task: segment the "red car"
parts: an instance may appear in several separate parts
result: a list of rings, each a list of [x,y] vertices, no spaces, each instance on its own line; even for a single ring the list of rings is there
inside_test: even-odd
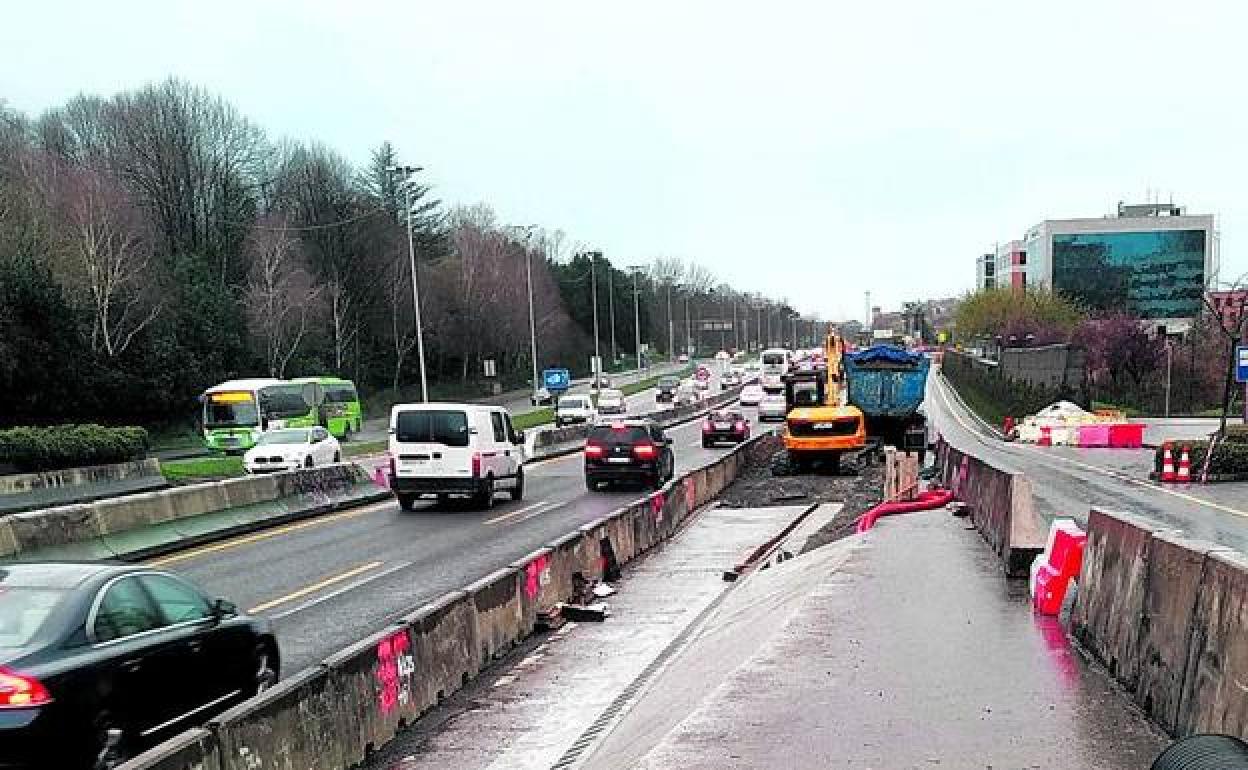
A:
[[[733,410],[717,410],[709,413],[702,427],[702,444],[704,448],[709,448],[719,442],[741,443],[748,439],[750,434],[749,424],[741,412]]]

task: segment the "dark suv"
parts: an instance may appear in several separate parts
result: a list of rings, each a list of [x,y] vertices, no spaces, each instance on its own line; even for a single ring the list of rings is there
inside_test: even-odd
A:
[[[657,382],[656,398],[656,402],[673,402],[679,383],[679,378],[675,377],[663,377]]]
[[[584,452],[586,486],[591,491],[597,489],[600,484],[621,481],[639,482],[655,489],[674,475],[674,460],[670,439],[665,436],[660,426],[653,421],[637,419],[599,423],[590,430]]]

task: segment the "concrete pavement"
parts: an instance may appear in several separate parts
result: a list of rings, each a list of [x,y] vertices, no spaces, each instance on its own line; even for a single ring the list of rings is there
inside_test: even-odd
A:
[[[1084,663],[1055,619],[1033,615],[1023,593],[1003,579],[994,555],[974,531],[940,511],[885,519],[859,543],[843,541],[756,575],[757,584],[726,601],[704,635],[710,644],[694,643],[616,730],[643,723],[664,703],[664,692],[696,687],[700,702],[660,737],[630,748],[624,741],[608,742],[586,767],[693,768],[751,768],[783,766],[795,770],[835,767],[898,768],[1093,768],[1135,770],[1148,766],[1168,741],[1116,688],[1104,671]],[[743,662],[724,678],[710,681],[704,672],[719,636],[747,634],[749,624],[732,615],[766,609],[763,599],[772,593],[802,596],[787,617],[774,619],[776,631],[760,644],[749,640]]]
[[[1023,472],[1031,479],[1036,510],[1047,519],[1070,516],[1085,525],[1088,511],[1092,506],[1141,514],[1197,537],[1248,553],[1248,484],[1236,483],[1179,486],[1155,484],[1146,478],[1152,467],[1153,450],[1105,449],[1084,449],[1069,447],[1043,447],[1002,441],[962,405],[944,378],[934,371],[929,380],[924,406],[933,428],[958,448],[971,452],[1005,471]]]

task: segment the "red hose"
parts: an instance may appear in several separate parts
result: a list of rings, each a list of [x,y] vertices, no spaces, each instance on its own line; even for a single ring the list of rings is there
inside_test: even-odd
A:
[[[945,506],[954,499],[953,491],[945,489],[931,489],[919,493],[916,499],[911,501],[899,501],[885,502],[877,505],[863,514],[857,519],[856,532],[862,533],[871,529],[879,518],[886,515],[908,513],[933,509]]]

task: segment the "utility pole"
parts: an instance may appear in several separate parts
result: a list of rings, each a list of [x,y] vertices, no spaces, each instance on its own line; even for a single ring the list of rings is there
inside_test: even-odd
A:
[[[686,328],[686,337],[685,352],[689,354],[691,359],[693,356],[692,349],[692,340],[691,325],[689,305],[689,295],[688,292],[685,296]]]
[[[737,321],[737,305],[736,298],[735,295],[732,299],[733,317],[734,341],[735,348],[739,351],[741,348],[741,336]]]
[[[532,389],[534,396],[534,404],[538,403],[536,397],[539,386],[538,381],[538,365],[535,326],[534,297],[533,292],[531,262],[531,254],[529,246],[532,230],[537,225],[531,225],[525,228],[525,241],[524,246],[525,252],[526,276],[531,346],[531,365]]]
[[[591,288],[593,307],[594,356],[595,360],[591,373],[595,385],[600,378],[601,366],[599,343],[598,306],[596,290],[596,273],[595,264],[600,252],[590,252],[591,270]]]
[[[428,402],[428,396],[425,357],[424,353],[417,268],[414,250],[414,237],[413,232],[410,176],[424,169],[414,166],[390,166],[385,170],[392,174],[401,174],[404,182],[404,193],[406,212],[406,222],[408,239],[415,326],[417,341],[422,402]]]
[[[613,273],[614,269],[608,261],[608,287],[609,309],[609,321],[611,329],[611,348],[613,364],[618,363],[618,357],[616,339],[616,326],[614,308]]]
[[[629,267],[633,274],[634,313],[635,315],[634,323],[635,329],[635,350],[636,364],[639,369],[642,368],[641,338],[639,308],[638,274],[643,267],[639,265],[633,265]],[[648,369],[648,357],[646,369]]]
[[[672,310],[671,294],[672,288],[672,282],[667,282],[667,316],[669,336],[668,354],[669,358],[676,356],[674,345],[674,324]]]

